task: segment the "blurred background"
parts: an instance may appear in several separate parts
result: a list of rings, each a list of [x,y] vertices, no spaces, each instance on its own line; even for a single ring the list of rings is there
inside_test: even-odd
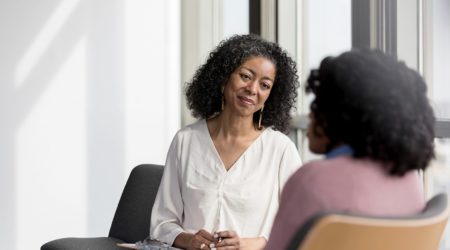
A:
[[[378,48],[398,57],[424,76],[429,86],[429,95],[437,115],[437,156],[431,167],[424,175],[427,197],[442,191],[450,192],[450,0],[151,0],[0,0],[0,241],[3,249],[37,249],[45,242],[62,237],[106,236],[125,182],[131,169],[141,163],[164,164],[167,149],[176,130],[194,120],[185,106],[184,85],[218,42],[233,34],[254,33],[281,44],[298,63],[299,74],[303,83],[310,69],[316,67],[324,56],[336,55],[353,47],[367,47]],[[305,162],[318,157],[308,151],[303,131],[311,97],[305,95],[301,86],[291,136]],[[450,249],[450,234],[446,233],[441,249]]]

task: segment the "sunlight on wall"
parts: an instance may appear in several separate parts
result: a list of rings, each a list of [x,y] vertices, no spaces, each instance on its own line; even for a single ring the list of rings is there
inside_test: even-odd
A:
[[[39,32],[37,37],[29,47],[25,53],[23,58],[20,62],[16,69],[15,75],[16,79],[15,83],[17,88],[19,88],[30,72],[42,56],[50,44],[62,27],[66,22],[74,8],[81,0],[65,0],[60,2],[56,10],[52,13],[50,17],[45,24],[43,29]]]
[[[125,92],[126,124],[126,166],[125,170],[126,176],[134,166],[144,163],[164,164],[168,147],[173,137],[180,126],[180,72],[180,24],[179,1],[167,0],[158,2],[140,1],[125,1],[125,76],[126,88]],[[158,141],[164,141],[165,143],[154,143]],[[157,25],[150,26],[151,22]],[[158,25],[162,22],[166,25]]]
[[[86,231],[86,151],[86,107],[85,103],[86,81],[85,63],[86,59],[86,44],[85,39],[81,39],[62,66],[37,102],[30,111],[18,132],[16,145],[17,173],[16,178],[17,202],[17,231],[16,235],[17,249],[35,249],[42,244],[44,239],[51,239],[73,235],[79,235]]]
[[[0,239],[3,249],[37,249],[46,242],[63,237],[92,237],[107,236],[119,198],[131,169],[137,164],[146,163],[163,164],[170,141],[180,126],[180,0],[157,1],[137,0],[133,1],[117,0],[72,0],[35,2],[30,0],[18,1],[0,1],[1,30],[0,85],[0,171]]]

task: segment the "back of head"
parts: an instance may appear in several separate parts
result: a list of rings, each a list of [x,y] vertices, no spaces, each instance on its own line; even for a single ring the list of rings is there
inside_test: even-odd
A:
[[[349,144],[354,149],[354,156],[358,158],[367,157],[383,163],[391,175],[402,175],[412,169],[425,169],[430,161],[434,156],[434,115],[426,95],[426,85],[422,77],[416,72],[394,58],[375,50],[359,50],[355,49],[335,57],[328,57],[322,61],[319,69],[311,72],[306,88],[310,92],[314,93],[316,98],[311,105],[311,110],[318,125],[322,127],[331,142],[331,146],[341,142]]]

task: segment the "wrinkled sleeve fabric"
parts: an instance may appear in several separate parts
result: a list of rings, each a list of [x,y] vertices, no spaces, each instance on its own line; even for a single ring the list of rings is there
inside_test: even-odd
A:
[[[180,158],[179,135],[177,134],[172,142],[168,152],[163,175],[158,191],[153,207],[152,211],[150,227],[150,234],[151,238],[173,245],[175,238],[184,231],[181,225],[183,213],[183,203],[181,193],[179,171]]]

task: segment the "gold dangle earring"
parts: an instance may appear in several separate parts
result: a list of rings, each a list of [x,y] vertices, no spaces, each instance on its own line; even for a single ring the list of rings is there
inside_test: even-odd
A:
[[[261,124],[262,118],[263,108],[264,110],[264,105],[263,105],[260,112],[259,121],[258,128],[261,129],[262,129]]]
[[[222,94],[221,107],[221,111],[225,110],[224,109],[224,104],[225,106],[224,102],[225,104],[224,97],[224,93],[223,95],[224,89],[223,85],[222,88],[222,92],[221,90]]]
[[[222,94],[221,108],[221,111],[225,110],[224,109],[224,98]]]

